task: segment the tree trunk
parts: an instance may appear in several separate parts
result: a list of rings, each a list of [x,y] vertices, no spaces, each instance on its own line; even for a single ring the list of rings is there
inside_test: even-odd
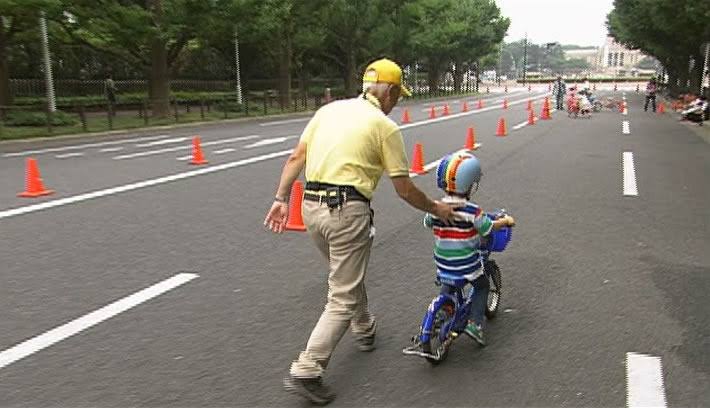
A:
[[[356,88],[358,82],[357,77],[357,68],[354,53],[351,49],[347,54],[346,61],[344,69],[344,87],[346,95],[353,96],[357,94],[358,92]]]
[[[4,29],[0,27],[0,106],[6,106],[11,105],[13,100],[12,95],[10,92],[9,73],[9,66],[7,62],[7,40],[5,37]]]
[[[292,50],[292,40],[289,33],[284,32],[279,53],[279,98],[281,106],[285,108],[291,106],[291,72]]]
[[[151,41],[151,63],[149,79],[149,94],[153,115],[157,117],[164,117],[170,115],[170,77],[168,67],[168,53],[165,40],[161,39],[158,33]],[[160,26],[163,14],[162,4],[162,0],[147,0],[159,32],[161,30]]]
[[[461,92],[462,85],[463,81],[463,75],[464,71],[463,66],[463,62],[459,61],[456,61],[455,64],[454,69],[452,73],[453,74],[454,88],[456,92]]]
[[[695,63],[693,68],[690,74],[690,90],[697,95],[702,95],[702,73],[704,60],[704,56],[696,53],[693,56]]]
[[[429,93],[433,93],[438,91],[439,87],[439,67],[432,64],[429,65],[427,72],[427,77],[428,81]]]

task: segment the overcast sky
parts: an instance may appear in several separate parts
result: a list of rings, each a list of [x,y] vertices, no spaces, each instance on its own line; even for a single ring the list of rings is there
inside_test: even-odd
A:
[[[607,31],[605,26],[606,16],[613,7],[613,0],[495,0],[503,14],[511,19],[511,24],[505,42],[511,42],[524,38],[527,30],[529,40],[533,43],[538,44],[550,42],[559,42],[563,44],[575,44],[583,46],[600,46],[604,43]]]

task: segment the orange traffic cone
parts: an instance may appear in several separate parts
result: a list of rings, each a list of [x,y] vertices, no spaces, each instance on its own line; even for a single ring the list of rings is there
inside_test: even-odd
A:
[[[467,102],[464,101],[462,107],[462,112],[468,112],[469,110],[467,103]]]
[[[51,194],[55,192],[51,190],[46,190],[43,184],[41,176],[35,159],[31,158],[26,158],[26,184],[25,191],[18,194],[19,197],[23,197],[32,198]]]
[[[436,111],[434,106],[432,106],[430,110],[429,117],[429,119],[433,119],[436,118]]]
[[[534,125],[535,123],[535,119],[533,109],[529,110],[528,121],[528,125]]]
[[[304,191],[302,183],[298,180],[295,180],[292,186],[289,202],[289,212],[287,221],[286,230],[297,231],[306,231],[302,216],[302,203]]]
[[[411,123],[410,117],[408,109],[405,109],[403,113],[402,119],[402,123],[405,124]]]
[[[658,107],[658,114],[662,114],[665,113],[665,106],[663,102],[661,102]]]
[[[423,166],[423,149],[421,143],[416,143],[414,146],[413,156],[411,168],[410,167],[410,172],[421,175],[426,173]]]
[[[201,165],[209,163],[204,157],[201,147],[200,140],[200,136],[195,136],[192,143],[193,147],[192,155],[192,159],[189,164],[196,165]]]
[[[550,112],[549,104],[544,104],[541,111],[541,119],[544,120],[549,120],[551,119]]]
[[[478,102],[477,108],[480,109],[482,109],[484,106],[483,100],[479,99]]]
[[[531,111],[532,109],[532,100],[528,100],[527,106],[526,110]]]
[[[503,109],[508,109],[508,103],[507,98],[503,100]]]
[[[445,104],[443,108],[442,116],[448,116],[450,114],[449,109],[449,105],[447,104]]]
[[[467,131],[466,141],[465,142],[464,149],[469,150],[476,150],[475,137],[475,133],[473,127],[469,127]]]
[[[497,133],[496,131],[496,136],[506,136],[507,134],[506,124],[505,120],[502,116],[498,122]]]

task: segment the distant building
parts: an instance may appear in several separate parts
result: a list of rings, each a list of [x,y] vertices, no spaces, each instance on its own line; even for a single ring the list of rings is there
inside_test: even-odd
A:
[[[604,46],[601,48],[599,57],[600,67],[604,73],[619,76],[632,75],[632,70],[640,61],[647,56],[638,50],[630,50],[624,46],[618,43],[611,37],[607,36]]]
[[[644,70],[636,68],[637,64],[647,56],[639,50],[631,50],[616,42],[611,36],[607,36],[605,43],[602,47],[572,49],[564,51],[566,59],[583,59],[589,63],[591,68],[589,73],[593,76],[636,76],[639,74],[645,74],[652,73],[652,70]]]

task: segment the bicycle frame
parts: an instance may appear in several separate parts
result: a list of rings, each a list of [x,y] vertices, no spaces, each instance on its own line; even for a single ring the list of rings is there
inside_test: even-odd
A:
[[[449,302],[453,304],[454,308],[454,317],[444,327],[440,328],[439,335],[439,341],[443,342],[449,335],[452,330],[458,333],[462,331],[468,318],[472,301],[475,295],[475,291],[472,286],[469,288],[468,295],[464,296],[463,290],[470,283],[465,283],[461,286],[457,286],[442,284],[442,289],[440,294],[432,300],[423,319],[420,337],[420,342],[424,343],[430,341],[437,312],[440,310],[443,305]]]

